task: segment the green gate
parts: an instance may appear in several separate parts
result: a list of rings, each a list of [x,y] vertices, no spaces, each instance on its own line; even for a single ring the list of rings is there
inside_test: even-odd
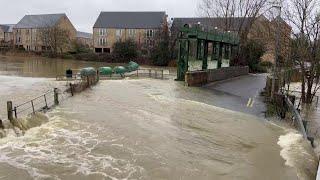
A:
[[[223,58],[229,60],[230,60],[237,48],[239,44],[239,37],[229,32],[208,31],[208,32],[201,30],[201,27],[190,28],[188,27],[184,27],[180,29],[178,40],[179,44],[178,64],[177,75],[177,81],[184,81],[186,72],[191,71],[196,71],[190,67],[191,62],[190,57],[190,51],[196,50],[196,54],[194,58],[197,62],[201,63],[201,67],[195,70],[202,70],[213,69],[212,65],[208,66],[208,53],[211,49],[211,56],[209,60],[217,61],[216,68],[221,68],[223,64],[222,62]],[[194,48],[190,48],[191,44],[197,46]]]

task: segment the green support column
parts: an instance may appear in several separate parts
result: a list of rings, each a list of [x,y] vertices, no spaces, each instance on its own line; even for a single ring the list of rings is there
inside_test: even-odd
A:
[[[217,44],[218,43],[214,42],[212,44],[212,53],[213,51],[212,55],[211,60],[217,60],[218,58],[218,49]]]
[[[188,71],[188,64],[189,56],[190,44],[189,40],[180,40],[179,43],[179,54],[177,74],[177,80],[180,81],[184,81],[186,72]]]
[[[222,66],[223,51],[223,43],[220,42],[219,44],[218,55],[218,62],[217,67],[219,70]]]
[[[201,40],[197,40],[197,48],[196,59],[201,59]]]
[[[232,45],[230,43],[228,46],[228,54],[229,52],[228,59],[231,60],[232,58]]]
[[[202,70],[206,70],[208,66],[208,41],[204,41],[204,45],[203,58]]]
[[[234,54],[234,52],[233,48],[234,50],[234,46],[232,45],[230,45],[230,61],[234,56],[233,52]]]

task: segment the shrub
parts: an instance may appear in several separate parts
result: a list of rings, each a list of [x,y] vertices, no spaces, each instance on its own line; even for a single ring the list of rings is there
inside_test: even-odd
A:
[[[264,45],[262,42],[255,40],[247,40],[249,41],[245,43],[240,46],[240,52],[233,60],[232,65],[238,65],[242,66],[246,65],[249,66],[250,72],[254,72],[252,73],[258,72],[262,69],[261,68],[259,64],[261,62],[261,58],[264,54],[266,50]]]
[[[72,42],[73,49],[71,53],[72,54],[84,53],[88,53],[92,51],[88,46],[81,43],[75,40],[75,41]]]
[[[59,55],[58,57],[62,59],[73,59],[74,58],[72,54],[66,53]]]
[[[129,62],[129,59],[133,59],[137,57],[138,56],[137,47],[136,43],[133,40],[129,39],[123,42],[116,42],[113,46],[113,55],[116,57],[121,59],[122,60],[127,59]]]
[[[167,66],[169,62],[170,58],[170,54],[168,44],[165,42],[160,42],[156,47],[152,49],[151,53],[151,57],[153,64],[153,65],[160,66]]]
[[[160,33],[158,39],[158,43],[151,51],[151,57],[153,64],[153,65],[160,66],[167,66],[170,60],[171,54],[171,52],[169,48],[170,43],[169,42],[169,35],[167,30],[166,29],[161,32]]]
[[[262,61],[261,63],[260,61],[260,66],[267,67],[268,67],[268,68],[273,66],[273,63],[269,61]]]

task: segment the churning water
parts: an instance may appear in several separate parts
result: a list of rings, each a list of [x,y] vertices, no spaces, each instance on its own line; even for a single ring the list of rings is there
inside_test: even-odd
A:
[[[156,179],[188,180],[199,179],[204,180],[223,179],[270,179],[274,180],[293,179],[311,180],[315,178],[317,159],[308,143],[295,131],[272,124],[254,116],[222,108],[215,106],[215,101],[219,101],[222,107],[233,106],[229,103],[224,105],[221,96],[198,88],[187,88],[177,82],[145,79],[137,80],[102,81],[95,87],[66,100],[59,106],[45,115],[41,114],[31,117],[19,119],[27,129],[22,136],[17,137],[13,130],[6,130],[4,138],[0,139],[0,179],[8,180],[43,179],[99,179]],[[0,76],[0,119],[5,116],[5,102],[12,99],[14,103],[20,103],[32,98],[54,87],[61,87],[65,84],[58,84],[53,79]],[[20,75],[32,76],[34,68],[38,71],[34,76],[42,77],[44,65],[50,73],[49,78],[71,65],[62,61],[52,62],[34,61],[20,61],[13,64],[5,60],[6,67],[5,71],[13,69]],[[51,73],[51,66],[55,67]],[[234,105],[233,110],[239,106]]]
[[[38,127],[31,128],[21,137],[9,136],[0,140],[0,179],[188,179],[299,179],[313,179],[316,166],[316,157],[298,134],[265,122],[253,116],[217,107],[198,101],[181,97],[186,91],[185,87],[174,81],[146,80],[120,80],[118,81],[103,81],[93,88],[65,101],[62,105],[47,114],[47,122]],[[215,97],[201,97],[201,91],[189,89],[190,97],[197,95],[197,99]],[[38,118],[42,123],[44,118]]]

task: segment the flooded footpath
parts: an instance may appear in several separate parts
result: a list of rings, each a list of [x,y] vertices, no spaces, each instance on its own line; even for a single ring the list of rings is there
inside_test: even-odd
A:
[[[139,80],[125,79],[110,81],[100,81],[98,85],[72,98],[68,98],[58,107],[49,112],[45,121],[41,126],[28,130],[24,136],[18,137],[11,135],[0,140],[0,179],[130,179],[178,179],[188,180],[199,179],[203,180],[222,179],[270,179],[277,180],[290,179],[315,180],[317,159],[309,145],[297,132],[268,122],[256,116],[216,106],[214,100],[219,98],[220,94],[214,94],[200,88],[187,88],[182,83],[171,80],[137,79]],[[0,76],[0,89],[8,88],[0,92],[1,104],[14,95],[18,102],[38,92],[61,85],[49,78],[35,78]],[[6,92],[16,92],[11,94]]]

